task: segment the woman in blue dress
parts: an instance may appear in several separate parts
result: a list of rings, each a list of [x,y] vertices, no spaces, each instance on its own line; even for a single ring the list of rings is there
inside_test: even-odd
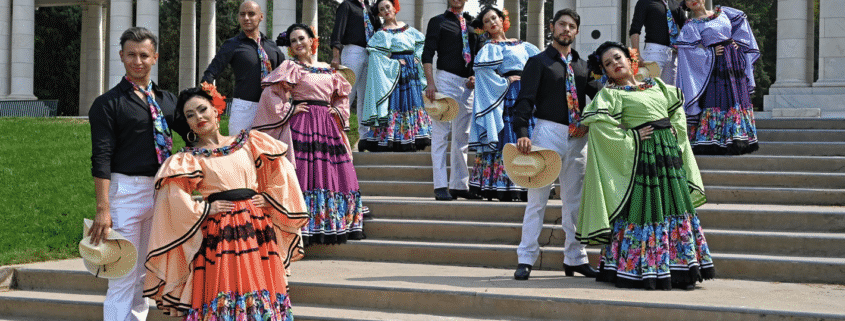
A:
[[[512,128],[512,121],[514,117],[514,104],[519,93],[521,73],[528,58],[541,52],[531,43],[506,38],[505,34],[510,24],[507,14],[491,6],[482,9],[472,26],[483,31],[489,39],[480,50],[475,58],[474,69],[476,80],[473,117],[470,128],[469,149],[476,151],[476,158],[470,177],[470,191],[489,200],[496,198],[502,201],[527,200],[527,189],[514,185],[505,172],[502,160],[502,149],[506,143],[516,143],[517,137]],[[531,119],[528,132],[533,129],[535,119]]]
[[[677,85],[683,90],[688,121],[689,139],[695,154],[731,154],[735,155],[749,153],[758,150],[757,135],[750,95],[754,92],[755,85],[753,64],[761,55],[756,41],[744,12],[730,7],[718,7],[714,10],[706,10],[703,0],[686,0],[682,7],[691,12],[691,16],[682,29],[676,43],[679,58]]]
[[[399,10],[398,0],[377,0],[373,7],[384,21],[382,28],[375,33],[368,43],[369,59],[367,77],[367,88],[363,107],[360,113],[363,125],[370,126],[370,131],[360,139],[359,149],[373,151],[393,151],[400,152],[422,150],[431,144],[431,121],[424,108],[423,95],[426,85],[421,59],[425,36],[419,31],[396,19],[396,14]]]

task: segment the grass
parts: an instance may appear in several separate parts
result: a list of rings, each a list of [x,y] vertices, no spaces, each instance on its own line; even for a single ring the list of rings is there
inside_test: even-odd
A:
[[[82,219],[94,217],[96,205],[90,159],[91,155],[90,127],[87,120],[58,118],[0,118],[0,137],[4,137],[0,149],[0,221],[0,266],[78,257],[78,243],[82,237]],[[350,120],[352,128],[348,134],[351,143],[358,139],[357,122],[353,113]],[[174,151],[186,145],[178,135],[174,135]],[[228,119],[224,116],[220,126],[222,134],[227,134]]]

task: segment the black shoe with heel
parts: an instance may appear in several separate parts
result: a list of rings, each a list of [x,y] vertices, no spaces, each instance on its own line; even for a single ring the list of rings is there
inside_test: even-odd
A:
[[[572,266],[564,264],[565,276],[574,276],[574,273],[578,273],[586,277],[594,278],[598,275],[598,271],[588,264],[584,264],[575,266]]]
[[[525,264],[518,264],[518,266],[514,274],[514,278],[517,280],[528,280],[532,267],[531,265]]]

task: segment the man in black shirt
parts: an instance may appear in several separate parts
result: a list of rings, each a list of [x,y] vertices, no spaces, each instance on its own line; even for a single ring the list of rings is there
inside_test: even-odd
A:
[[[331,37],[331,44],[333,56],[331,63],[333,68],[338,68],[341,64],[349,68],[356,76],[356,81],[349,97],[350,103],[355,101],[357,110],[362,111],[364,102],[367,76],[368,58],[367,43],[374,32],[381,28],[381,21],[372,11],[367,0],[345,0],[339,4],[336,11],[334,28]],[[362,118],[358,117],[358,124],[359,137],[364,137],[369,128],[361,125]]]
[[[516,111],[514,130],[518,137],[517,148],[523,153],[529,153],[532,144],[553,150],[561,156],[562,164],[559,176],[562,204],[562,226],[565,233],[564,264],[566,276],[570,276],[577,272],[588,277],[594,277],[597,273],[589,264],[584,245],[575,239],[576,228],[587,155],[587,128],[579,124],[580,112],[586,104],[586,96],[592,98],[597,92],[597,88],[588,82],[587,62],[571,46],[579,32],[580,17],[573,9],[563,9],[556,13],[550,25],[553,40],[544,52],[529,58],[522,73],[531,77],[522,77],[522,86],[515,105]],[[527,280],[540,252],[538,240],[542,229],[545,210],[552,184],[543,187],[528,189],[528,202],[523,219],[522,238],[517,251],[519,264],[513,277],[518,280]],[[529,139],[528,134],[529,121],[532,116],[536,118],[536,124]]]
[[[459,197],[474,199],[481,198],[468,192],[469,175],[467,164],[468,139],[473,106],[473,92],[475,81],[472,68],[473,58],[479,47],[478,38],[469,25],[474,18],[462,11],[467,0],[449,0],[449,9],[443,14],[434,17],[428,22],[422,60],[427,81],[426,96],[433,101],[435,92],[439,92],[456,100],[461,109],[455,119],[450,122],[442,122],[432,119],[432,145],[431,152],[436,200],[449,200]],[[451,181],[447,176],[446,157],[450,131],[451,133]],[[437,54],[437,76],[433,75],[432,64],[435,53]]]
[[[154,176],[162,163],[170,153],[172,148],[171,133],[167,125],[172,124],[176,98],[173,94],[162,90],[150,80],[150,70],[157,63],[156,36],[147,29],[134,27],[124,32],[120,39],[122,49],[119,53],[127,75],[114,87],[93,102],[89,115],[92,143],[92,173],[94,177],[97,206],[93,225],[88,232],[95,246],[109,234],[110,227],[135,245],[138,255],[136,268],[123,278],[110,280],[104,304],[103,320],[144,320],[148,311],[147,301],[142,297],[142,286],[146,269],[144,265],[153,212],[154,194]],[[186,133],[182,128],[174,128],[177,132]]]
[[[635,9],[629,34],[631,48],[639,48],[640,36],[641,31],[644,25],[646,31],[645,44],[640,57],[643,61],[656,61],[662,71],[661,79],[667,84],[674,85],[677,67],[677,52],[673,47],[675,39],[686,21],[686,14],[677,0],[638,0]]]
[[[234,90],[231,95],[233,99],[228,126],[228,135],[235,135],[242,130],[247,130],[252,127],[262,90],[261,80],[280,64],[285,58],[275,42],[267,38],[259,29],[259,25],[263,18],[263,14],[259,5],[253,1],[244,1],[239,8],[238,19],[242,31],[234,37],[226,40],[205,71],[202,80],[203,82],[212,83],[227,65],[231,65],[235,78]]]

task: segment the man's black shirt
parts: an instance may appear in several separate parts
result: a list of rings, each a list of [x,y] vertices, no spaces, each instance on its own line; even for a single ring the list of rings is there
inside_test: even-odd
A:
[[[662,0],[639,0],[636,4],[630,30],[628,35],[641,34],[641,30],[645,25],[646,35],[644,41],[648,43],[654,43],[666,46],[670,46],[669,30],[666,12],[666,6]],[[686,14],[680,6],[679,2],[675,0],[668,0],[668,4],[672,12],[674,20],[680,31],[686,21]]]
[[[528,137],[528,124],[532,115],[537,118],[567,125],[569,124],[569,117],[566,93],[567,68],[558,50],[550,45],[546,50],[528,59],[521,80],[521,89],[515,104],[516,114],[514,121],[514,131],[519,138]],[[575,85],[580,107],[582,111],[586,104],[586,96],[593,98],[598,90],[595,83],[589,83],[587,64],[575,50],[571,50],[572,58],[572,67],[575,74]]]
[[[97,178],[110,179],[111,173],[119,173],[132,176],[155,176],[159,166],[154,141],[154,132],[149,104],[135,93],[133,85],[124,78],[118,84],[107,92],[95,99],[89,112],[89,121],[91,128],[92,150],[92,175]],[[174,134],[184,135],[188,129],[178,128],[173,119],[177,96],[161,89],[153,83],[153,92],[166,121]]]
[[[344,0],[338,7],[336,11],[335,22],[331,37],[331,47],[339,49],[342,49],[344,45],[356,45],[365,48],[367,47],[367,43],[364,16],[365,11],[359,0]],[[366,5],[366,12],[369,16],[375,32],[381,28],[381,20],[376,16],[372,14],[371,5]]]
[[[434,17],[428,22],[424,48],[421,58],[423,63],[432,63],[436,52],[438,56],[436,69],[445,71],[466,78],[473,75],[472,60],[468,65],[463,58],[463,42],[460,23],[457,16],[452,12],[448,10],[444,13]],[[473,18],[469,14],[464,13],[464,18],[466,22],[468,30],[468,39],[471,55],[474,57],[480,46],[477,35],[471,29],[470,24]]]
[[[225,41],[216,55],[205,71],[202,80],[211,84],[225,68],[227,64],[231,64],[235,79],[234,89],[231,96],[237,98],[253,102],[258,102],[263,90],[261,86],[261,61],[258,55],[258,48],[254,39],[248,38],[242,30],[238,35]],[[285,58],[275,41],[269,39],[262,32],[261,37],[261,44],[267,54],[273,69],[280,65]]]

